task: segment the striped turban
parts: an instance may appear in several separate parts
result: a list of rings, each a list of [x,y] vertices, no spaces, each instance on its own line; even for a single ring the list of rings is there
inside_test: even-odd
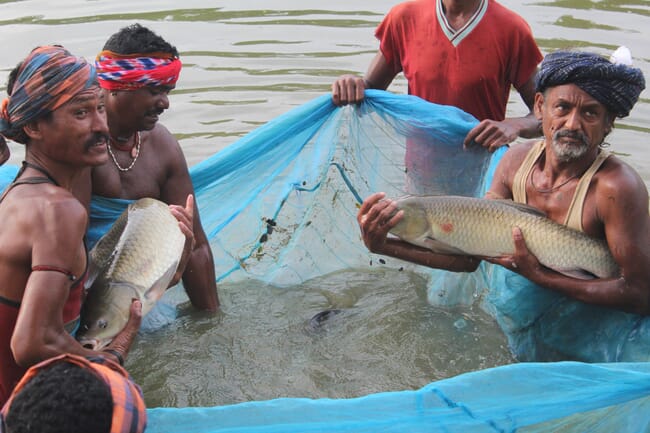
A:
[[[641,70],[622,64],[613,63],[597,54],[572,51],[557,51],[547,55],[542,62],[536,78],[536,91],[544,92],[547,88],[565,84],[574,84],[590,95],[618,117],[626,117],[638,99],[640,94],[645,89],[645,80]]]
[[[20,65],[12,89],[8,89],[9,97],[3,100],[0,109],[0,133],[11,139],[22,132],[23,127],[30,122],[50,113],[69,101],[80,92],[97,84],[94,66],[81,57],[74,56],[61,46],[42,46],[34,49]]]
[[[38,374],[43,370],[57,363],[67,363],[75,365],[92,373],[105,383],[110,390],[113,403],[113,409],[110,433],[144,433],[147,421],[146,408],[141,389],[130,377],[127,371],[117,364],[101,357],[86,358],[81,356],[70,354],[64,354],[49,359],[33,366],[26,372],[13,391],[11,396],[0,412],[0,418],[6,419],[7,414],[16,395]],[[67,404],[66,401],[59,404]]]
[[[108,90],[135,90],[145,86],[150,86],[154,87],[175,84],[179,77],[182,65],[179,58],[167,53],[131,54],[124,55],[105,50],[98,54],[95,62],[101,87]]]

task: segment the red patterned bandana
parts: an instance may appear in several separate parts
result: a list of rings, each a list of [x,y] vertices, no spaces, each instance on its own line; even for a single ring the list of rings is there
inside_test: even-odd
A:
[[[179,58],[163,53],[134,54],[124,55],[105,50],[99,53],[95,61],[98,76],[101,87],[108,90],[134,90],[146,86],[154,87],[175,84],[179,77],[182,64]]]
[[[0,418],[4,418],[9,410],[14,396],[37,374],[45,367],[61,362],[71,363],[92,372],[108,385],[111,391],[113,402],[113,413],[110,433],[141,433],[145,430],[147,418],[145,405],[140,387],[132,381],[127,371],[117,364],[109,360],[99,357],[87,358],[70,354],[64,354],[44,361],[30,368],[17,385],[0,413]]]

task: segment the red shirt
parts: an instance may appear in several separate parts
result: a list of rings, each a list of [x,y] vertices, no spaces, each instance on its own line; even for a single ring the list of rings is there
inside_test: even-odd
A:
[[[434,103],[456,106],[480,119],[504,120],[511,86],[519,87],[528,81],[543,57],[534,39],[529,25],[518,15],[493,0],[484,0],[477,12],[464,27],[454,33],[448,25],[437,0],[417,0],[403,3],[393,7],[376,30],[375,35],[380,41],[380,50],[395,73],[403,72],[408,82],[409,94],[415,95]]]

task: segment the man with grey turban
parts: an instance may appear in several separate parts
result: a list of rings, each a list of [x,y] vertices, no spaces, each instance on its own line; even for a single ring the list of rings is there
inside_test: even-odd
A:
[[[514,254],[492,258],[457,256],[437,254],[392,238],[387,238],[387,233],[403,218],[393,200],[384,199],[383,193],[377,193],[367,198],[359,211],[358,218],[364,242],[371,251],[388,255],[430,267],[459,271],[475,270],[482,258],[517,273],[540,286],[583,302],[650,316],[650,225],[648,192],[643,181],[631,166],[602,148],[606,136],[611,132],[615,118],[627,116],[646,85],[643,74],[637,69],[621,64],[616,64],[596,54],[562,51],[547,56],[542,63],[537,78],[534,111],[542,125],[544,139],[512,146],[500,161],[486,197],[493,199],[509,199],[535,207],[546,214],[548,218],[606,242],[621,272],[612,278],[598,278],[584,275],[567,276],[545,267],[528,251],[521,230],[513,228]]]

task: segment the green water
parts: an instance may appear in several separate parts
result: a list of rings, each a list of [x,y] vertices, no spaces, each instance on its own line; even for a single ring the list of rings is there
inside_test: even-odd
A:
[[[208,406],[279,397],[351,397],[375,392],[418,388],[434,380],[469,371],[512,362],[505,340],[494,321],[480,311],[469,308],[441,309],[428,305],[424,279],[414,274],[394,270],[350,271],[310,281],[298,287],[278,289],[250,282],[220,285],[222,311],[214,317],[196,312],[181,304],[177,320],[166,326],[153,326],[142,332],[126,365],[142,386],[149,406]],[[358,0],[320,2],[315,0],[175,1],[61,0],[54,7],[48,0],[0,1],[0,38],[3,48],[0,67],[2,77],[35,45],[58,42],[78,54],[94,58],[108,36],[122,26],[138,21],[152,28],[178,47],[185,66],[171,100],[171,108],[161,120],[178,137],[190,166],[225,147],[254,128],[295,107],[329,91],[330,84],[339,74],[364,72],[377,49],[373,28],[395,2]],[[608,54],[621,44],[631,48],[636,65],[650,77],[650,3],[646,1],[505,1],[501,2],[527,19],[544,53],[560,48],[578,47]],[[630,117],[619,120],[609,139],[611,146],[650,182],[650,157],[646,148],[650,114],[649,92],[645,91]],[[316,328],[309,325],[311,316],[330,308],[342,311]],[[523,105],[515,93],[508,108],[510,115],[524,114]],[[399,76],[388,90],[405,93],[405,79]],[[12,163],[20,162],[22,148],[12,144]]]

